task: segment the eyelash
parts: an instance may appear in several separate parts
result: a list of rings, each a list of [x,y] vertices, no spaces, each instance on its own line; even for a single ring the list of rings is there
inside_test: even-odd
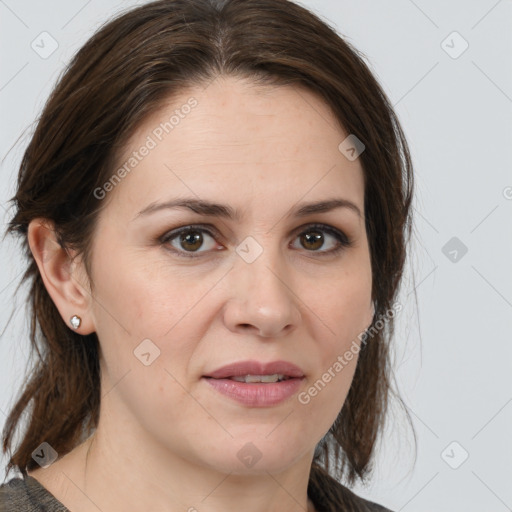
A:
[[[311,251],[305,250],[308,252],[317,253],[322,257],[330,255],[335,255],[344,249],[353,246],[353,241],[346,234],[330,226],[322,224],[311,224],[303,231],[297,234],[297,237],[311,232],[315,230],[327,233],[334,237],[339,243],[338,247],[327,251]],[[215,239],[215,233],[202,224],[196,225],[188,225],[166,233],[158,238],[159,244],[166,245],[171,241],[178,237],[184,233],[206,233],[211,237]],[[189,258],[200,258],[202,253],[206,253],[209,251],[198,251],[194,252],[188,251],[181,251],[174,248],[169,248],[172,252],[180,257]]]

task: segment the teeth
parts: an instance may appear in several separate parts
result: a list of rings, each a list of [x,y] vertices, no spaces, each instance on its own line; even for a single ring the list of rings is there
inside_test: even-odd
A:
[[[271,375],[251,375],[231,377],[231,379],[239,382],[252,383],[256,383],[260,382],[267,383],[272,383],[280,381],[285,379],[285,375],[279,374],[275,374]]]

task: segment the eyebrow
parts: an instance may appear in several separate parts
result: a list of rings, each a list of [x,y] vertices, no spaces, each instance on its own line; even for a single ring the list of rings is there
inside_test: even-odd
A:
[[[231,220],[240,221],[243,216],[241,211],[230,206],[206,201],[193,198],[181,198],[159,203],[154,202],[150,204],[138,213],[133,220],[165,209],[186,208],[200,215],[224,218]],[[346,199],[338,198],[333,198],[317,202],[301,203],[294,207],[287,215],[287,217],[293,216],[300,217],[304,217],[311,214],[327,212],[339,208],[345,208],[352,211],[361,217],[362,215],[358,206],[354,203]]]

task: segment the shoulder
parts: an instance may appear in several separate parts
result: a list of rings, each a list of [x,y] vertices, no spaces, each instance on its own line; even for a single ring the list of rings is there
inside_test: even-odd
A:
[[[29,476],[24,478],[16,477],[0,485],[0,512],[38,512],[42,511],[53,512],[69,512],[69,510],[62,504],[47,490],[36,480]]]
[[[29,511],[36,510],[30,502],[25,483],[23,479],[19,478],[13,478],[7,482],[0,485],[0,512],[8,512],[17,510],[24,511]]]

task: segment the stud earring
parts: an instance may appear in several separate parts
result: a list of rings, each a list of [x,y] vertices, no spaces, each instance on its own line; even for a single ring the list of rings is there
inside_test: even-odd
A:
[[[79,316],[75,315],[73,315],[70,319],[70,323],[73,328],[73,329],[77,330],[81,323],[81,319]]]

